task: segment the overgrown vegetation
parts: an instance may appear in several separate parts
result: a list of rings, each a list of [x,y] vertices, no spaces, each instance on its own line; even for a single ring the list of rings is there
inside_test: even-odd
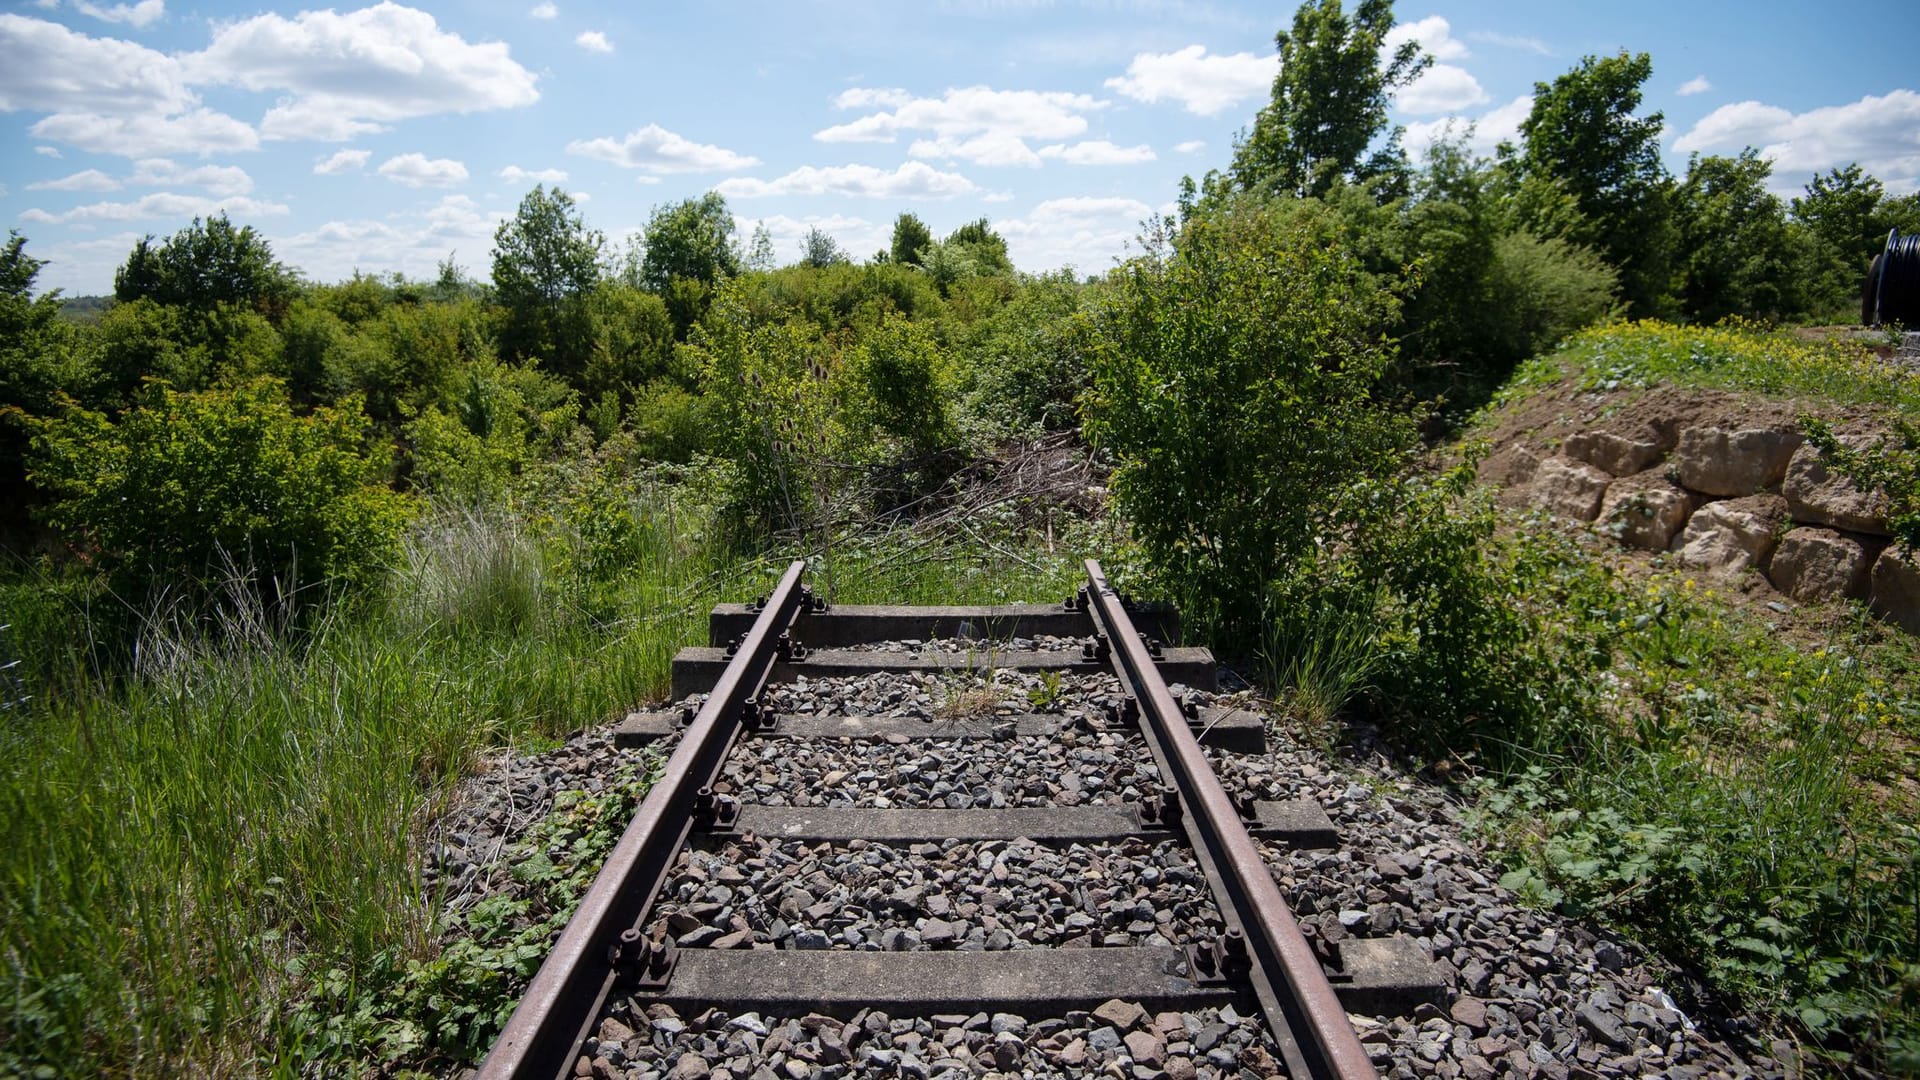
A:
[[[1537,92],[1519,144],[1478,159],[1456,138],[1409,162],[1384,105],[1427,61],[1410,45],[1383,56],[1392,4],[1312,0],[1275,41],[1284,56],[1271,101],[1225,171],[1183,184],[1174,217],[1143,222],[1142,255],[1096,278],[1021,275],[990,220],[966,222],[942,238],[911,213],[865,264],[815,229],[795,265],[779,266],[764,228],[743,246],[717,193],[662,206],[622,245],[593,230],[567,192],[536,187],[498,231],[488,279],[301,281],[252,229],[216,217],[134,246],[109,303],[67,318],[17,234],[0,253],[0,524],[9,552],[0,601],[28,707],[0,714],[0,949],[13,999],[0,1020],[0,1072],[354,1072],[472,1060],[646,776],[643,767],[527,840],[535,899],[451,913],[421,878],[417,837],[479,754],[541,747],[663,690],[672,650],[699,635],[706,606],[763,590],[785,558],[804,555],[835,600],[970,602],[1063,596],[1083,554],[1184,605],[1193,634],[1262,667],[1274,692],[1321,725],[1372,713],[1448,776],[1470,775],[1485,829],[1510,852],[1513,888],[1644,937],[1771,1026],[1872,1068],[1920,1069],[1912,740],[1920,735],[1913,654],[1867,623],[1798,649],[1684,579],[1631,580],[1545,522],[1503,523],[1473,485],[1470,447],[1438,467],[1423,440],[1568,376],[1589,388],[1715,386],[1882,409],[1904,419],[1881,445],[1827,448],[1837,471],[1887,491],[1903,542],[1915,544],[1918,379],[1892,372],[1856,343],[1809,341],[1725,319],[1851,321],[1857,277],[1889,228],[1920,229],[1920,195],[1891,193],[1856,167],[1832,171],[1783,204],[1758,154],[1695,159],[1678,179],[1658,159],[1659,113],[1639,114],[1649,56],[1588,57]]]

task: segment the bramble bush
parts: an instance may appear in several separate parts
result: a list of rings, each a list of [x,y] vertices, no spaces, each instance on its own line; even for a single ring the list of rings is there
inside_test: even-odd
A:
[[[387,488],[388,452],[370,441],[371,424],[354,399],[305,415],[295,414],[278,379],[259,379],[234,388],[185,393],[151,382],[119,418],[75,407],[59,418],[37,421],[28,467],[31,480],[52,495],[45,517],[124,585],[143,595],[151,588],[190,589],[235,567],[260,575],[287,598],[303,585],[339,582],[354,590],[371,585],[392,565],[415,502]]]

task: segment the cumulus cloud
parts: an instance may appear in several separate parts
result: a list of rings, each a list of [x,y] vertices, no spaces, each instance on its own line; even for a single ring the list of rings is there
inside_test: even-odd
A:
[[[1680,86],[1676,92],[1680,97],[1691,96],[1706,92],[1712,89],[1712,83],[1703,75],[1697,75]]]
[[[108,22],[128,24],[137,29],[142,29],[164,17],[165,7],[164,0],[143,0],[131,5],[123,3],[107,8],[82,0],[75,0],[75,9],[91,17]]]
[[[1034,165],[1041,163],[1025,140],[1061,141],[1081,135],[1088,126],[1086,115],[1109,105],[1088,95],[1061,92],[1007,91],[975,86],[948,90],[939,98],[914,97],[901,90],[849,89],[836,98],[840,108],[890,108],[815,133],[814,139],[825,142],[893,142],[903,132],[929,132],[932,137],[917,139],[909,149],[910,156],[943,160],[962,160],[987,166]]]
[[[56,159],[60,159],[62,155],[61,151],[56,147],[45,145],[38,145],[34,147],[35,153],[44,156]]]
[[[284,214],[289,211],[286,205],[244,197],[230,198],[214,198],[159,191],[131,202],[101,202],[81,206],[56,214],[35,207],[20,214],[22,220],[39,223],[55,223],[176,219],[211,216],[223,212],[240,219]]]
[[[1094,166],[1135,164],[1156,160],[1157,156],[1150,146],[1144,144],[1131,147],[1122,147],[1106,140],[1093,140],[1070,144],[1053,144],[1038,150],[1039,157],[1061,160],[1069,164]]]
[[[268,111],[260,126],[266,138],[342,141],[407,118],[444,113],[469,113],[529,105],[539,97],[534,74],[513,60],[505,43],[472,43],[439,27],[432,14],[388,1],[352,12],[306,11],[291,19],[271,13],[220,26],[206,50],[180,57],[193,82],[230,85],[257,92],[281,92],[291,97]]]
[[[97,169],[90,168],[61,178],[29,183],[26,190],[77,191],[100,192],[117,190],[122,186],[120,181]]]
[[[1778,183],[1788,190],[1799,185],[1810,174],[1856,162],[1893,190],[1920,187],[1920,93],[1900,88],[1882,96],[1866,96],[1853,103],[1817,108],[1797,114],[1783,108],[1749,100],[1723,106],[1706,115],[1671,144],[1680,153],[1734,153],[1748,146],[1760,147],[1760,154],[1774,163]]]
[[[1031,271],[1069,266],[1088,271],[1104,269],[1125,252],[1127,245],[1138,234],[1140,223],[1152,214],[1152,208],[1138,200],[1121,197],[1072,197],[1045,201],[1036,206],[1024,217],[997,222],[994,227],[1007,239],[1010,256],[1019,267]]]
[[[131,106],[145,113],[175,113],[198,104],[181,64],[172,57],[131,42],[82,34],[55,23],[8,13],[0,15],[0,54],[8,58],[0,68],[0,111],[34,110],[55,113],[125,113]]]
[[[249,174],[239,167],[207,165],[189,168],[182,167],[170,159],[154,158],[139,160],[129,182],[145,186],[192,186],[204,188],[215,196],[233,196],[245,194],[252,190],[253,182]]]
[[[382,219],[332,220],[305,232],[270,237],[276,255],[319,280],[340,280],[359,270],[376,274],[398,273],[411,278],[430,278],[450,252],[456,265],[485,265],[491,246],[494,229],[506,215],[503,211],[487,211],[466,195],[446,195],[425,211],[411,210]]]
[[[1469,151],[1480,156],[1491,156],[1501,141],[1518,141],[1520,125],[1532,111],[1533,102],[1532,95],[1525,95],[1474,118],[1451,116],[1429,121],[1419,121],[1407,124],[1404,143],[1414,160],[1422,159],[1434,141],[1442,137],[1466,136]]]
[[[749,198],[782,195],[835,195],[898,199],[944,199],[976,192],[978,186],[960,174],[939,171],[921,162],[907,162],[890,172],[871,166],[858,164],[826,167],[805,166],[773,180],[739,177],[722,181],[715,189],[730,198]]]
[[[1470,55],[1466,46],[1452,37],[1450,23],[1443,16],[1433,15],[1414,22],[1396,24],[1385,37],[1380,51],[1389,56],[1407,41],[1417,41],[1424,51],[1438,61],[1465,59]]]
[[[363,169],[370,157],[370,151],[362,149],[343,149],[323,159],[318,160],[313,169],[314,174],[327,175],[336,175]]]
[[[1108,79],[1104,85],[1127,97],[1152,104],[1167,101],[1178,102],[1191,113],[1210,117],[1242,102],[1267,95],[1279,68],[1278,57],[1242,53],[1208,56],[1204,46],[1195,44],[1167,54],[1139,53],[1133,58],[1125,75]]]
[[[500,170],[497,175],[509,183],[519,184],[530,183],[553,185],[566,182],[568,175],[565,171],[557,169],[527,170],[515,165],[509,165]]]
[[[597,31],[585,31],[576,36],[575,43],[582,48],[592,52],[603,53],[612,53],[614,49],[612,44],[603,32]]]
[[[1485,103],[1491,99],[1475,78],[1464,69],[1454,65],[1435,62],[1409,84],[1398,91],[1394,102],[1401,111],[1415,115],[1427,115],[1453,112]]]
[[[560,12],[553,2],[542,2],[529,10],[529,17],[542,20],[550,20],[556,18]]]
[[[35,137],[61,142],[89,152],[134,157],[250,151],[259,148],[259,136],[251,126],[224,114],[203,108],[172,116],[136,113],[116,115],[93,113],[57,113],[39,121],[29,130]]]
[[[449,187],[464,183],[468,178],[468,172],[463,163],[452,159],[430,159],[416,152],[391,157],[376,169],[379,174],[407,187]]]
[[[1176,152],[1183,154],[1190,154],[1198,152],[1206,147],[1206,143],[1201,140],[1190,140],[1178,143],[1174,148]]]
[[[759,164],[759,159],[716,146],[697,143],[651,123],[619,139],[605,137],[569,142],[566,153],[600,160],[657,174],[723,171],[735,170]]]

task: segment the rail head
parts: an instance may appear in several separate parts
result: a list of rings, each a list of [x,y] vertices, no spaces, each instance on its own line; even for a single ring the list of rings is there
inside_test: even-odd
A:
[[[795,560],[769,596],[702,707],[688,725],[657,783],[650,789],[478,1071],[480,1080],[563,1080],[572,1076],[575,1060],[617,978],[615,968],[622,933],[634,929],[657,894],[693,824],[700,792],[712,782],[742,726],[744,711],[763,686],[779,652],[782,637],[811,600],[800,583],[806,563]]]
[[[1312,949],[1301,932],[1236,807],[1218,779],[1121,600],[1096,560],[1086,560],[1087,606],[1111,647],[1114,668],[1141,710],[1141,727],[1182,799],[1181,820],[1197,856],[1216,881],[1228,927],[1239,930],[1254,961],[1249,976],[1292,1075],[1359,1080],[1377,1080],[1378,1074]]]

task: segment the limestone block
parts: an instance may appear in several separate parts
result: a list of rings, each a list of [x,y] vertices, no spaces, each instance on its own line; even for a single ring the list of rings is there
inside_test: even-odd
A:
[[[1694,509],[1696,496],[1657,473],[1645,473],[1616,481],[1609,486],[1603,498],[1599,514],[1602,529],[1615,535],[1624,545],[1650,551],[1667,551],[1674,537],[1687,522]]]
[[[1539,463],[1531,487],[1531,497],[1534,504],[1553,513],[1585,522],[1593,521],[1612,476],[1587,464],[1562,458],[1551,458]]]
[[[1823,527],[1798,527],[1782,538],[1769,567],[1769,579],[1776,588],[1801,601],[1827,601],[1845,597],[1866,598],[1874,555],[1860,539]]]
[[[1871,604],[1873,610],[1910,633],[1920,634],[1920,553],[1903,552],[1896,546],[1888,546],[1874,563],[1870,574]]]
[[[1786,502],[1782,496],[1763,494],[1742,498],[1709,503],[1692,514],[1674,545],[1675,559],[1681,565],[1725,576],[1738,576],[1751,569],[1765,569],[1774,552],[1781,527],[1787,521]]]
[[[1640,472],[1659,460],[1666,451],[1672,448],[1672,443],[1663,443],[1644,436],[1635,436],[1600,430],[1587,430],[1568,436],[1562,447],[1568,456],[1595,466],[1621,478]]]
[[[1698,427],[1682,430],[1671,460],[1682,486],[1709,495],[1732,497],[1750,495],[1773,487],[1782,481],[1791,458],[1804,439],[1796,430],[1773,428],[1757,428],[1729,431],[1720,428]]]
[[[1809,442],[1799,447],[1792,456],[1782,485],[1793,520],[1879,536],[1890,536],[1886,518],[1888,503],[1880,491],[1863,492],[1845,477],[1830,472],[1819,449]]]

